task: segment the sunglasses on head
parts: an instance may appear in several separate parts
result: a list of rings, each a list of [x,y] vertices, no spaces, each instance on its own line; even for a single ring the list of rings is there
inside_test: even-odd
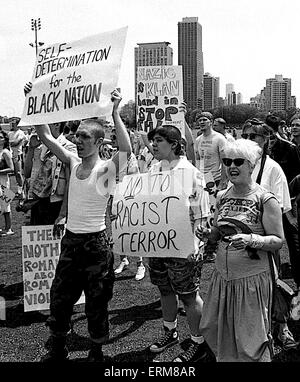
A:
[[[248,133],[244,133],[240,135],[242,136],[241,137],[244,139],[248,139],[249,138],[251,140],[255,140],[256,136],[261,136],[261,134],[254,133],[246,134]]]
[[[245,160],[244,158],[237,158],[233,159],[227,158],[223,158],[222,160],[224,165],[227,167],[230,167],[233,162],[234,164],[234,165],[238,167],[244,164]]]

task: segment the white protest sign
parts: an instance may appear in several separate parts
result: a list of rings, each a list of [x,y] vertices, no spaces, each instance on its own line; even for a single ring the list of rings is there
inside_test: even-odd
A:
[[[147,132],[163,124],[167,124],[172,125],[178,128],[184,137],[184,113],[179,111],[179,107],[183,100],[183,91],[182,66],[146,66],[137,68],[137,124],[140,129]]]
[[[113,250],[115,254],[132,256],[153,257],[178,257],[185,258],[195,251],[193,235],[189,212],[189,197],[192,193],[193,173],[188,169],[178,169],[176,170],[150,174],[150,173],[125,176],[122,182],[117,185],[112,211],[116,218],[112,223],[112,229],[114,245]]]
[[[4,211],[14,198],[15,197],[15,193],[8,188],[3,185],[0,185],[0,215],[2,215]]]
[[[57,264],[59,259],[60,251],[60,245],[61,239],[54,239],[52,233],[53,225],[47,225],[43,226],[22,226],[22,255],[23,273],[24,295],[24,311],[48,310],[50,303],[50,290],[54,277]],[[77,304],[84,303],[85,299],[83,294],[77,302]]]
[[[53,123],[62,121],[77,120],[93,117],[105,116],[110,118],[112,109],[111,92],[117,87],[120,67],[127,31],[127,26],[120,29],[88,37],[77,41],[58,43],[39,49],[32,78],[32,90],[27,94],[20,125],[31,125]]]

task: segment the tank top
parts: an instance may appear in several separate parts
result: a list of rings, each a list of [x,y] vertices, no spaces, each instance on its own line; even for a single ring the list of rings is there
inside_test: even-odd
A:
[[[101,231],[106,228],[105,219],[106,208],[109,194],[105,195],[101,194],[99,186],[97,187],[98,172],[101,166],[107,166],[104,160],[95,165],[88,178],[81,180],[77,178],[76,173],[80,163],[77,164],[72,168],[69,182],[68,205],[68,216],[66,229],[74,233],[88,233]]]

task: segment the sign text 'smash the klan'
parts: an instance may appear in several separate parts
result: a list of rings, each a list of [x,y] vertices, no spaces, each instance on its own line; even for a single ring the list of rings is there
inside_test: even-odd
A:
[[[157,66],[137,67],[137,122],[139,129],[148,132],[157,127],[163,124],[175,125],[181,132],[184,137],[184,114],[179,111],[179,107],[183,100],[183,91],[182,66],[169,66]]]
[[[190,220],[189,209],[189,197],[192,193],[193,176],[189,169],[179,169],[172,171],[166,171],[150,174],[150,173],[125,176],[122,182],[117,185],[112,211],[115,216],[112,226],[114,245],[114,253],[122,255],[149,257],[180,257],[185,258],[194,252],[194,237]]]
[[[53,225],[47,225],[43,226],[22,226],[22,255],[23,273],[24,295],[24,312],[28,311],[45,310],[49,309],[50,301],[50,290],[55,274],[56,267],[59,259],[60,251],[60,245],[61,239],[54,239],[52,233]],[[84,295],[82,295],[76,304],[84,303]]]
[[[20,125],[31,125],[60,122],[61,121],[78,120],[86,118],[103,116],[110,117],[112,108],[111,93],[117,86],[120,67],[127,31],[127,26],[120,29],[88,37],[77,41],[57,43],[39,49],[32,78],[32,90],[27,94]]]

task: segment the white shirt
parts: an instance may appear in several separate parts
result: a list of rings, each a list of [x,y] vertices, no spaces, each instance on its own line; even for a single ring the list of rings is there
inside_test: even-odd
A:
[[[78,179],[76,173],[80,163],[75,164],[71,170],[71,174],[69,183],[68,204],[68,216],[66,229],[74,233],[88,233],[101,231],[106,228],[105,219],[106,210],[109,193],[107,192],[105,196],[101,190],[101,184],[99,183],[97,188],[97,182],[101,182],[101,174],[99,178],[99,169],[101,172],[101,167],[106,166],[108,161],[104,161],[100,160],[95,166],[87,179],[82,180]]]
[[[288,184],[286,177],[281,167],[277,162],[272,159],[267,155],[265,165],[263,171],[260,185],[268,191],[273,193],[277,198],[284,213],[288,212],[291,208],[291,204],[289,191]],[[261,158],[256,164],[256,165],[252,174],[252,178],[255,183],[260,169],[261,163]]]
[[[207,136],[201,134],[196,140],[195,144],[195,148],[198,153],[200,158],[200,162],[199,169],[202,173],[204,171],[205,174],[211,172],[213,177],[215,181],[221,180],[221,171],[222,167],[221,154],[223,150],[226,143],[226,138],[221,134],[217,132],[213,131]]]

